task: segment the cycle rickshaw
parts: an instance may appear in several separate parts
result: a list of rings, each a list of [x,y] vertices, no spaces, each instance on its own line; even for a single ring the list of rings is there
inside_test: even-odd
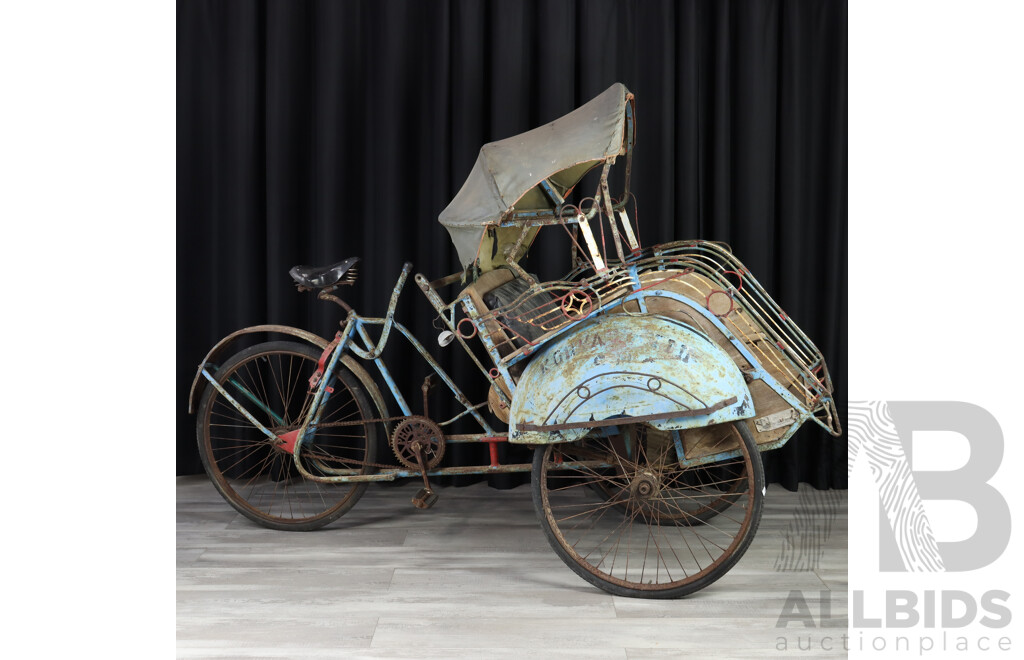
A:
[[[201,362],[190,396],[190,411],[198,399],[198,440],[202,461],[216,488],[235,509],[258,524],[281,530],[313,530],[336,520],[356,503],[370,483],[412,477],[424,481],[412,503],[429,509],[437,500],[429,479],[449,475],[530,472],[537,517],[552,548],[573,571],[594,585],[618,595],[659,598],[679,597],[703,588],[725,574],[745,552],[759,524],[765,483],[759,453],[782,446],[805,421],[814,421],[836,436],[841,433],[829,375],[821,353],[724,244],[693,240],[641,247],[629,216],[629,181],[634,135],[634,98],[618,83],[568,115],[528,133],[485,145],[460,192],[438,218],[450,234],[465,270],[432,281],[417,273],[414,280],[444,323],[440,345],[460,344],[491,385],[486,401],[474,404],[408,329],[394,319],[396,304],[413,265],[405,264],[383,318],[362,317],[335,294],[355,279],[356,257],[323,268],[295,267],[290,273],[298,286],[340,306],[346,315],[332,340],[291,326],[263,325],[242,329],[221,340]],[[431,378],[423,384],[423,414],[415,414],[380,355],[394,330],[408,340],[458,402],[462,412],[447,421],[432,420],[426,404]],[[560,279],[541,282],[518,263],[541,231],[569,233],[572,269]],[[441,467],[447,444],[487,443],[491,462],[473,466]],[[532,463],[501,464],[496,449],[499,442],[535,447]],[[291,339],[261,343],[224,358],[228,344],[251,333],[279,333]],[[599,176],[593,196],[571,204],[573,188],[592,170]],[[608,176],[616,161],[624,161],[624,192],[612,198]],[[477,434],[445,433],[453,421],[475,419]],[[373,365],[391,396],[387,400],[365,366]]]

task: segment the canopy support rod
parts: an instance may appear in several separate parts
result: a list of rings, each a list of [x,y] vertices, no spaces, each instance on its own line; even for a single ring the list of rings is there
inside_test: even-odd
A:
[[[633,149],[635,138],[635,127],[633,101],[634,97],[630,92],[626,96],[625,114],[626,120],[626,158],[624,192],[623,201],[629,196]]]
[[[554,204],[556,208],[555,214],[560,216],[560,211],[559,207],[564,203],[564,199],[557,191],[548,179],[543,179],[539,185],[544,192]]]
[[[517,275],[525,280],[532,286],[537,284],[535,280],[518,264],[519,254],[525,239],[531,228],[529,224],[524,224],[521,231],[514,246],[506,252],[505,259],[507,264]]]
[[[596,272],[602,272],[608,269],[606,266],[588,221],[582,213],[578,217],[578,225],[584,237],[586,244],[591,255]]]
[[[605,161],[600,181],[598,196],[601,197],[600,202],[603,202],[606,216],[607,215],[617,255],[619,259],[620,263],[625,263],[626,259],[622,248],[622,244],[615,215],[613,211],[607,181],[612,161],[609,159]]]

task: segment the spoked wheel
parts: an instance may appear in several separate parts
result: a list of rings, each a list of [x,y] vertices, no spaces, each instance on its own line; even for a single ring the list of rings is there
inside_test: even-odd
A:
[[[200,454],[205,468],[219,492],[241,514],[266,527],[283,530],[309,531],[331,523],[350,509],[369,485],[325,483],[302,478],[294,465],[294,457],[265,435],[212,386],[208,384],[198,411],[197,430]],[[314,398],[308,394],[308,380],[316,369],[320,354],[314,347],[290,342],[269,342],[238,352],[216,371],[215,377],[225,390],[265,427],[278,435],[299,429]],[[363,421],[374,417],[368,398],[355,377],[340,362],[329,386],[334,390],[324,406],[316,434],[302,444],[303,467],[314,476],[369,473],[376,458],[376,425]]]
[[[671,439],[643,425],[624,426],[620,435],[605,437],[591,435],[576,443],[542,446],[535,451],[532,476],[534,504],[541,524],[552,548],[572,570],[590,583],[616,595],[651,598],[676,598],[698,591],[723,576],[746,551],[758,527],[762,510],[764,481],[762,465],[753,439],[744,422],[734,422],[737,456],[708,465],[685,468],[678,463]]]

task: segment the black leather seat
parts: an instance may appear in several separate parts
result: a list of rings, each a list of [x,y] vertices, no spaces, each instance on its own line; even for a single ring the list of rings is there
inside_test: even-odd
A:
[[[318,289],[330,287],[339,284],[351,284],[356,278],[355,265],[360,261],[359,257],[352,257],[331,265],[322,267],[299,265],[292,268],[288,273],[299,286],[311,289]]]

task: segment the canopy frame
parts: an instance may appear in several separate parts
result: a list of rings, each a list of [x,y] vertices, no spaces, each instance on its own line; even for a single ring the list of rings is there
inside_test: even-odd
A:
[[[625,210],[631,194],[629,190],[635,131],[634,95],[622,85],[617,83],[600,95],[562,118],[523,134],[485,145],[462,189],[438,219],[451,233],[466,272],[476,274],[504,265],[520,272],[515,263],[530,247],[541,227],[555,225],[572,228],[574,266],[579,253],[589,253],[589,263],[598,271],[607,270],[607,259],[595,240],[589,221],[597,216],[604,248],[603,215],[608,217],[615,254],[620,263],[640,248]],[[602,166],[600,182],[594,195],[575,205],[565,200],[587,173]],[[610,168],[623,154],[626,158],[623,196],[617,203],[613,201],[607,188]],[[578,234],[583,232],[586,250],[579,250]],[[549,163],[558,167],[545,173],[544,166]]]

